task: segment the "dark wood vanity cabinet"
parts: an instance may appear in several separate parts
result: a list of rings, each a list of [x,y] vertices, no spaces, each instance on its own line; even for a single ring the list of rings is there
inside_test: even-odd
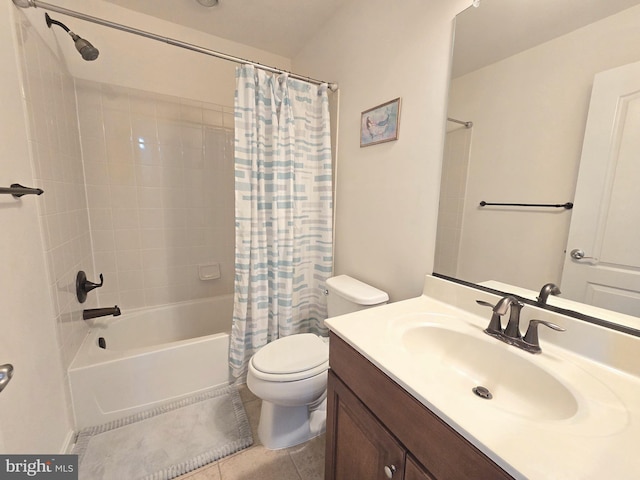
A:
[[[336,429],[333,443],[335,447],[333,454],[335,476],[326,478],[345,479],[386,479],[385,468],[397,478],[403,478],[404,470],[405,449],[334,374],[330,373],[329,389],[334,400],[333,404]]]
[[[325,480],[410,480],[513,479],[509,475],[423,405],[410,395],[364,357],[336,335],[331,332],[330,347],[330,367],[328,383],[327,445],[326,452]]]

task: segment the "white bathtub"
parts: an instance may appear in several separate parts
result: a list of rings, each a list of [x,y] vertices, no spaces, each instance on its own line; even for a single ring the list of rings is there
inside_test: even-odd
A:
[[[232,322],[233,294],[213,298],[125,312],[119,317],[104,317],[90,321],[91,329],[69,368],[69,379],[76,425],[78,429],[111,421],[209,389],[228,384],[230,380],[228,364],[229,334]],[[100,337],[104,339],[106,349],[99,346]]]

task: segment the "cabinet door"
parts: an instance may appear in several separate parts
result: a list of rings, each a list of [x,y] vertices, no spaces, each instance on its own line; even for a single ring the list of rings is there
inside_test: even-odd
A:
[[[432,476],[425,471],[412,456],[408,454],[406,458],[405,469],[405,473],[404,480],[436,480]]]
[[[404,479],[404,449],[342,382],[330,371],[328,383],[328,397],[327,454],[325,479],[330,480],[369,480]]]

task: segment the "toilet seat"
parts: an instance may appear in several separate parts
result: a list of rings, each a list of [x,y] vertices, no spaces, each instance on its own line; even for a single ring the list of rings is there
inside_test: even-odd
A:
[[[328,370],[328,344],[315,334],[305,333],[307,334],[297,334],[281,338],[268,344],[258,351],[251,359],[249,366],[256,378],[269,381],[280,382],[289,382],[312,377]]]

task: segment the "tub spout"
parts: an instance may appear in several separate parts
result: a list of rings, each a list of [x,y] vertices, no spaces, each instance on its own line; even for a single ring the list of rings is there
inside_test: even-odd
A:
[[[83,319],[86,320],[109,315],[117,316],[121,315],[121,311],[117,305],[113,307],[100,308],[92,309],[87,309],[83,310]]]

